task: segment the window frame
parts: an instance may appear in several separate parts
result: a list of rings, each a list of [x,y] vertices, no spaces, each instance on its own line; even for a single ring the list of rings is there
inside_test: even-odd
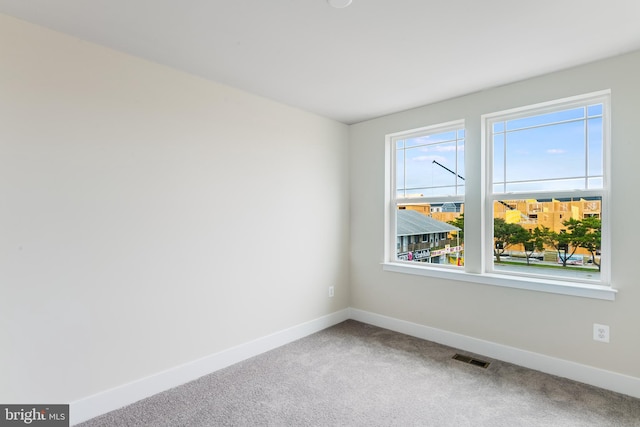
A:
[[[483,250],[487,255],[484,259],[484,271],[488,273],[536,279],[540,278],[587,285],[610,286],[610,268],[611,256],[609,216],[610,131],[610,91],[601,91],[572,97],[481,115],[482,133],[482,146],[485,151],[484,156],[486,160],[484,172],[485,179],[484,198],[485,202],[484,225],[485,229],[489,231],[483,244]],[[585,189],[540,191],[517,191],[493,193],[493,138],[492,125],[496,122],[531,117],[599,103],[603,104],[602,113],[602,150],[603,162],[602,169],[603,181],[601,189]],[[539,199],[541,195],[558,199],[567,198],[590,197],[601,197],[601,216],[602,232],[601,251],[610,255],[601,259],[600,280],[592,280],[568,278],[560,278],[550,275],[521,273],[510,271],[495,271],[493,259],[493,208],[494,202],[499,199],[517,200],[524,199]],[[588,115],[583,119],[588,121]]]
[[[404,262],[395,259],[396,239],[396,221],[395,140],[400,137],[461,124],[465,131],[465,149],[472,139],[463,119],[389,134],[385,137],[385,186],[384,245],[382,267],[384,271],[452,280],[457,281],[565,295],[615,301],[616,292],[611,283],[610,267],[612,255],[603,260],[601,274],[599,282],[559,278],[551,276],[531,276],[524,274],[509,274],[493,271],[493,190],[492,148],[488,146],[494,142],[489,137],[491,129],[486,120],[510,114],[519,114],[526,116],[541,114],[545,108],[549,112],[561,110],[570,106],[597,103],[603,103],[602,127],[603,137],[603,190],[580,190],[562,191],[575,197],[595,195],[601,196],[602,242],[602,252],[611,254],[610,202],[611,100],[611,90],[604,90],[596,92],[508,109],[477,116],[480,122],[480,158],[471,158],[465,153],[465,171],[481,170],[480,212],[474,215],[474,223],[482,225],[482,229],[474,231],[473,245],[465,244],[465,254],[469,257],[479,257],[477,263],[466,263],[463,268],[445,265]],[[499,194],[514,199],[525,198],[527,193]],[[470,218],[465,208],[465,226]],[[469,190],[465,184],[464,200]],[[469,234],[470,230],[465,230],[465,242]],[[420,202],[423,198],[414,198],[414,202]],[[558,195],[558,190],[549,194]],[[439,197],[443,202],[447,197]]]
[[[413,204],[437,202],[447,202],[464,201],[464,195],[447,196],[397,197],[396,174],[396,141],[413,137],[435,134],[451,131],[466,130],[464,120],[455,120],[386,135],[386,145],[387,151],[385,173],[386,179],[385,204],[387,208],[385,218],[385,233],[384,256],[385,263],[397,264],[411,266],[418,262],[398,260],[396,256],[397,238],[396,232],[397,226],[397,214],[398,206],[408,202]],[[444,264],[425,263],[422,268],[444,269],[459,270],[459,266]],[[464,141],[466,145],[466,134]]]

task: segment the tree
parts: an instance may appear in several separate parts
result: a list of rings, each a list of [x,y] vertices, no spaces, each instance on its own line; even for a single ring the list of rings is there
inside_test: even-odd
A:
[[[520,243],[517,236],[522,236],[522,231],[526,232],[526,230],[519,224],[506,223],[505,219],[498,218],[494,218],[494,255],[496,258],[496,262],[501,262],[500,257],[506,250],[506,249],[515,244]]]
[[[464,238],[464,213],[462,213],[462,214],[453,220],[452,221],[448,221],[448,224],[452,225],[460,229],[459,231],[451,232],[452,236],[458,234],[461,243],[463,242]]]
[[[577,220],[572,218],[563,222],[570,234],[570,243],[576,248],[581,247],[589,251],[593,265],[597,265],[599,272],[601,268],[600,263],[596,261],[596,253],[601,247],[601,219],[594,217],[588,217],[581,220]]]
[[[543,236],[539,228],[534,229],[533,231],[524,229],[522,226],[521,228],[513,237],[513,242],[516,244],[520,244],[524,247],[524,251],[526,258],[527,264],[530,264],[530,258],[536,251],[541,252],[544,250],[544,241]]]
[[[579,246],[572,244],[571,235],[565,231],[567,230],[561,230],[559,233],[551,230],[547,227],[542,226],[540,231],[543,240],[546,245],[551,247],[558,253],[558,258],[561,262],[563,267],[566,267],[568,261],[575,253]]]

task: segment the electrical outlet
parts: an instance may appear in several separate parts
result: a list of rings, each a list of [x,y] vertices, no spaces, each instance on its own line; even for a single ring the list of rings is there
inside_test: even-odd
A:
[[[328,296],[331,297],[329,298],[334,297],[334,286],[330,286],[328,289]]]
[[[608,325],[597,324],[593,324],[593,338],[595,341],[599,341],[607,343],[609,342],[610,333],[610,329]]]

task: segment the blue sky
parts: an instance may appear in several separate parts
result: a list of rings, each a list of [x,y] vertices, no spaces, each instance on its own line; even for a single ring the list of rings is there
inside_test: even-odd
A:
[[[552,113],[493,123],[493,147],[494,179],[494,192],[511,191],[532,191],[565,190],[602,187],[603,159],[603,137],[602,104],[587,107],[574,108]],[[426,136],[412,138],[397,142],[396,147],[397,188],[407,188],[407,195],[421,194],[428,196],[464,194],[464,181],[435,163],[434,160],[464,177],[464,129]],[[586,183],[585,174],[592,176]],[[585,110],[589,111],[585,119]],[[506,179],[506,188],[502,183]]]
[[[397,150],[396,166],[397,170],[397,188],[408,187],[407,194],[422,194],[426,196],[437,195],[447,195],[464,194],[464,181],[450,172],[434,163],[435,161],[464,177],[464,129],[398,141],[396,148],[404,146],[404,150]]]

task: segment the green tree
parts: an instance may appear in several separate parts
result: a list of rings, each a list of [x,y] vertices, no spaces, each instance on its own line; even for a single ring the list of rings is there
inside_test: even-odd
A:
[[[542,252],[544,249],[544,240],[541,231],[537,228],[532,231],[531,230],[527,230],[522,227],[513,237],[514,244],[520,244],[524,247],[524,251],[526,258],[527,264],[530,264],[530,260],[532,255],[536,252]]]
[[[517,236],[522,236],[522,231],[527,232],[520,224],[506,223],[505,219],[498,218],[494,218],[494,255],[496,258],[496,262],[501,262],[501,257],[508,248],[518,243],[520,243]]]
[[[585,249],[590,252],[592,263],[597,266],[599,271],[601,270],[600,262],[597,262],[596,257],[596,253],[601,247],[601,219],[594,217],[589,217],[581,220],[577,220],[572,218],[563,222],[570,234],[570,241],[571,245],[577,248],[580,247]]]
[[[448,221],[448,224],[452,225],[459,228],[461,230],[452,232],[451,233],[454,237],[457,233],[460,240],[460,243],[463,243],[464,239],[464,213],[462,213],[462,214],[453,220],[452,221]]]
[[[551,230],[547,227],[542,226],[540,231],[545,245],[553,248],[557,253],[558,258],[564,267],[566,267],[567,263],[571,256],[573,256],[578,248],[578,246],[572,243],[571,236],[572,235],[565,230],[561,230],[559,233]]]

